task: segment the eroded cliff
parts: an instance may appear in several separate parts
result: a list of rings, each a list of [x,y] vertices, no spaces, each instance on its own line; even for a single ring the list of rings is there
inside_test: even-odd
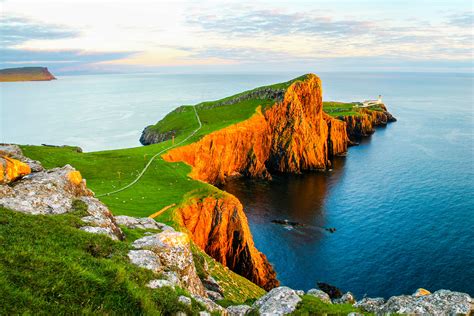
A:
[[[243,208],[238,199],[226,192],[221,195],[202,198],[194,197],[189,199],[179,208],[177,213],[183,227],[187,228],[196,244],[208,254],[235,272],[247,278],[267,290],[271,289],[279,284],[276,278],[276,274],[264,255],[256,249]]]
[[[375,127],[379,126],[383,126],[390,122],[396,121],[396,119],[389,113],[384,105],[380,104],[379,106],[382,110],[372,110],[365,108],[359,108],[358,115],[342,116],[341,115],[340,119],[346,122],[347,128],[347,133],[350,139],[353,141],[360,139],[362,137],[369,136],[375,132]]]

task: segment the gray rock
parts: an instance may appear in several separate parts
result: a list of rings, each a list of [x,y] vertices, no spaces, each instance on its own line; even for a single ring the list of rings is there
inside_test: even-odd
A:
[[[226,309],[212,301],[211,299],[197,295],[192,295],[192,296],[196,301],[200,303],[205,307],[207,311],[212,312],[220,312],[221,314],[225,314],[227,313]]]
[[[214,291],[208,290],[206,290],[206,293],[209,298],[214,301],[216,301],[224,299],[224,297],[219,293]]]
[[[227,307],[227,311],[229,315],[230,316],[243,316],[247,314],[251,309],[251,307],[247,305],[234,305],[236,306],[231,306]]]
[[[177,273],[173,271],[167,271],[162,273],[162,279],[168,280],[169,281],[177,286],[181,286],[181,282]]]
[[[330,298],[328,294],[321,290],[317,289],[310,289],[307,293],[307,294],[318,298],[322,301],[326,303],[332,303]]]
[[[262,315],[284,315],[288,314],[292,312],[296,309],[297,304],[302,300],[295,291],[285,286],[281,286],[273,289],[254,303],[252,307],[257,310]]]
[[[346,292],[348,293],[343,294],[341,298],[335,299],[334,298],[333,303],[338,304],[354,304],[356,301],[354,295],[350,292]]]
[[[165,224],[161,224],[155,221],[154,219],[146,217],[142,218],[138,218],[127,216],[115,216],[115,221],[116,219],[117,224],[126,226],[126,227],[134,229],[136,228],[145,229],[155,229],[159,230]]]
[[[197,274],[191,250],[189,237],[184,233],[167,230],[157,234],[143,237],[135,241],[132,246],[137,249],[147,249],[153,251],[160,259],[160,261],[165,268],[165,270],[174,271],[177,273],[182,286],[192,294],[202,296],[206,296],[205,290],[203,285]]]
[[[188,306],[191,306],[192,305],[192,301],[191,298],[190,298],[182,295],[178,297],[178,302],[182,303]]]
[[[212,276],[208,275],[202,282],[205,288],[208,290],[219,293],[219,294],[223,295],[223,291],[220,285],[219,284]]]
[[[146,286],[150,288],[155,289],[165,287],[169,287],[174,289],[174,285],[170,282],[166,280],[158,279],[154,280],[151,280]]]
[[[302,296],[306,293],[302,290],[296,290],[294,291],[298,294],[296,295]]]
[[[446,290],[440,290],[428,295],[418,297],[410,295],[395,296],[390,298],[378,311],[380,313],[387,314],[387,313],[410,314],[437,315],[468,315],[471,309],[472,299],[468,294]]]
[[[114,240],[118,240],[117,236],[114,235],[109,229],[101,227],[89,226],[84,226],[79,229],[89,233],[96,234],[106,235],[107,236]]]
[[[379,297],[377,298],[364,298],[354,304],[353,303],[353,307],[362,309],[364,311],[371,313],[376,313],[381,307],[385,302],[384,298]]]
[[[151,270],[156,273],[157,273],[163,269],[159,257],[153,252],[149,250],[129,250],[128,256],[131,262],[132,263],[138,266],[146,269]]]
[[[347,316],[365,316],[363,314],[354,312],[350,312],[352,313],[347,314]]]
[[[204,311],[200,311],[198,315],[201,316],[210,316],[212,315],[208,312]]]

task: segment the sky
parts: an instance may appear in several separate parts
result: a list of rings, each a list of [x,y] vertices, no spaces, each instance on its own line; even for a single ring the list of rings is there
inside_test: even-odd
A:
[[[473,72],[474,27],[473,1],[469,0],[362,0],[226,1],[92,0],[0,0],[0,68],[27,66],[47,66],[56,73],[150,72],[175,73],[251,73],[319,70],[327,72],[336,71],[364,71]]]

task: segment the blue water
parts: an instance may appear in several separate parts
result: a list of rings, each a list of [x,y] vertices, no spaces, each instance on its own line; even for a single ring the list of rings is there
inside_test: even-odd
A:
[[[285,176],[275,176],[272,182],[253,181],[241,179],[229,182],[224,188],[237,196],[244,204],[256,245],[274,265],[282,284],[301,289],[313,288],[317,281],[323,281],[354,292],[358,296],[387,296],[412,292],[420,286],[431,290],[446,288],[474,294],[474,99],[473,75],[439,74],[340,74],[321,74],[325,100],[356,101],[383,95],[385,103],[399,121],[379,130],[373,136],[364,140],[360,146],[350,148],[348,157],[337,159],[332,172]],[[0,142],[36,143],[79,145],[88,151],[136,146],[143,126],[154,123],[176,106],[219,98],[261,85],[286,80],[300,74],[243,75],[163,75],[138,74],[132,75],[61,76],[58,81],[0,84]],[[304,227],[289,230],[270,221],[277,218],[284,218],[304,223]],[[321,227],[334,227],[338,230],[332,235]]]

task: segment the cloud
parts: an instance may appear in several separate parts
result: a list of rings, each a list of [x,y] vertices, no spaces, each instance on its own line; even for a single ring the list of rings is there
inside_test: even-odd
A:
[[[15,67],[33,65],[44,65],[60,72],[65,69],[70,69],[71,67],[78,68],[84,66],[101,62],[125,58],[135,53],[136,52],[88,52],[80,50],[70,50],[44,51],[6,48],[4,49],[0,49],[0,68]]]
[[[187,24],[199,26],[205,30],[237,36],[268,35],[282,35],[297,34],[318,35],[342,37],[367,33],[371,27],[371,21],[345,20],[335,20],[327,16],[305,14],[303,13],[287,13],[271,10],[251,10],[236,11],[232,10],[232,14],[225,14],[221,15],[213,14],[196,14],[187,17]]]
[[[467,27],[472,28],[474,25],[474,13],[472,12],[465,12],[463,13],[453,14],[448,16],[448,22],[449,24],[461,27]]]
[[[32,40],[43,40],[60,39],[77,37],[80,33],[62,26],[42,23],[23,17],[0,17],[0,44],[4,47],[9,47],[23,43]]]

